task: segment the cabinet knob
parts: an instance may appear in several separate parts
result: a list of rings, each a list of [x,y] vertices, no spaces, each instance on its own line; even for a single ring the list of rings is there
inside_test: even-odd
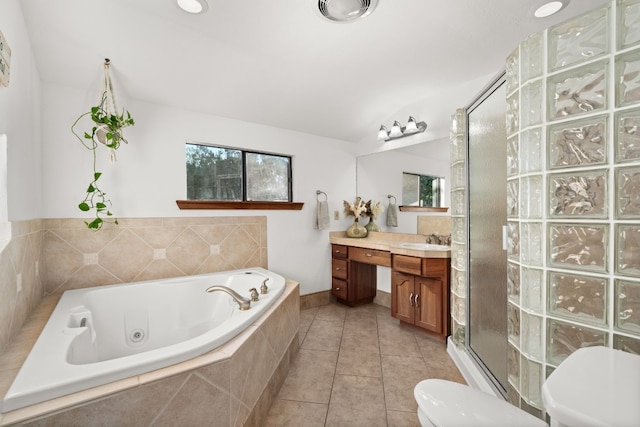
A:
[[[365,256],[368,257],[372,257],[372,254],[370,253],[365,253]]]
[[[338,271],[340,270],[340,267],[336,267],[335,270]]]
[[[341,253],[341,251],[339,250],[334,251],[337,253]]]
[[[339,287],[334,288],[337,290],[335,291],[340,291],[341,288]]]

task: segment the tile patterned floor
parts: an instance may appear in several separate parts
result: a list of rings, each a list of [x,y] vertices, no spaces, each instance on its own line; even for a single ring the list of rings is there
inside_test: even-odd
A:
[[[430,337],[419,329],[402,324],[391,316],[388,308],[373,304],[353,308],[335,303],[301,311],[301,323],[299,332],[300,350],[263,425],[267,427],[296,426],[419,426],[416,412],[417,406],[413,397],[413,388],[420,381],[427,378],[440,378],[464,383],[463,378],[447,354],[445,344]]]

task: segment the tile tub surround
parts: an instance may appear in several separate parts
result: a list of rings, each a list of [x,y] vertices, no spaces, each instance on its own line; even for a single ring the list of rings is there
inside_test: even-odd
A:
[[[298,330],[300,321],[299,284],[288,279],[285,292],[269,311],[246,330],[223,346],[196,358],[165,368],[0,415],[0,425],[89,425],[97,420],[104,425],[207,425],[214,419],[219,426],[260,426],[288,372],[291,358],[295,356],[299,347]],[[0,369],[17,364],[25,358],[55,305],[56,296],[46,298],[34,317],[14,343],[13,347],[0,357]],[[11,370],[3,371],[2,393],[6,392],[5,378]]]
[[[47,294],[71,289],[214,272],[226,271],[250,267],[268,268],[267,247],[267,220],[265,216],[239,217],[165,218],[119,218],[119,225],[106,224],[98,233],[88,229],[80,219],[45,219],[44,223],[42,280]]]
[[[250,267],[268,268],[267,245],[267,220],[265,216],[248,216],[242,217],[184,218],[121,218],[118,226],[107,224],[98,232],[87,229],[82,219],[42,219],[10,223],[11,239],[0,252],[0,353],[11,343],[43,296],[71,289],[231,270]]]
[[[29,318],[30,314],[38,305],[44,293],[41,270],[42,270],[41,256],[43,220],[31,220],[8,223],[11,230],[11,238],[0,252],[0,315],[0,354],[19,333],[24,322]]]

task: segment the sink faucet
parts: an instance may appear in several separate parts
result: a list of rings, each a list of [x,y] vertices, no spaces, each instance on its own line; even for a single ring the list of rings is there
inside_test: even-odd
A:
[[[440,240],[438,236],[436,234],[432,234],[426,237],[426,243],[431,244],[440,244]]]
[[[250,303],[251,303],[250,299],[242,296],[233,290],[227,287],[214,285],[206,289],[206,292],[222,291],[226,293],[232,297],[239,305],[239,310],[246,310],[250,309]]]

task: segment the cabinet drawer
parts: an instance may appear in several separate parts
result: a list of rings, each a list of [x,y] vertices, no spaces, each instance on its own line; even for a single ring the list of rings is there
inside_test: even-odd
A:
[[[372,264],[390,267],[391,265],[391,256],[389,252],[380,250],[361,248],[353,247],[350,251],[350,260],[370,264]]]
[[[333,258],[332,261],[332,276],[338,278],[347,279],[348,275],[348,263],[346,260],[338,259]]]
[[[332,247],[332,258],[339,258],[344,259],[348,258],[348,247],[344,245],[339,245],[333,244]]]
[[[340,299],[346,300],[348,299],[347,288],[347,282],[343,280],[338,279],[334,278],[332,278],[332,294],[336,297]]]
[[[446,277],[447,259],[443,258],[424,258],[422,264],[422,276],[429,277]]]
[[[421,258],[403,255],[393,255],[393,269],[398,271],[415,275],[419,276],[422,275],[422,260]]]

